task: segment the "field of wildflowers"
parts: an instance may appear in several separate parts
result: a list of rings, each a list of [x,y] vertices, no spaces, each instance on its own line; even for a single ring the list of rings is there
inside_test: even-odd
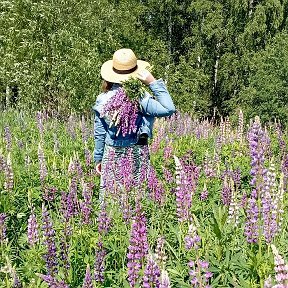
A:
[[[14,111],[2,112],[0,127],[1,138],[0,145],[0,287],[86,287],[180,287],[288,287],[288,244],[287,189],[288,167],[287,135],[278,123],[262,126],[260,118],[251,119],[250,123],[243,123],[243,114],[239,111],[238,122],[232,125],[228,119],[224,119],[217,125],[207,120],[194,119],[187,115],[179,114],[156,123],[154,139],[150,144],[151,164],[148,179],[136,186],[129,178],[129,156],[119,164],[123,173],[121,191],[112,189],[101,206],[98,199],[99,178],[96,174],[92,158],[93,146],[93,119],[72,115],[67,119],[41,112],[31,115]]]

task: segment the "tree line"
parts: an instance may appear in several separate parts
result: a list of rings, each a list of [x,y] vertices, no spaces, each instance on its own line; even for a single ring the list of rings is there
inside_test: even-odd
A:
[[[164,78],[167,84],[178,109],[202,117],[233,115],[240,107],[249,118],[258,115],[265,121],[272,121],[277,118],[284,123],[288,118],[288,35],[287,30],[288,0],[141,0],[50,0],[46,1],[20,0],[1,0],[0,31],[0,90],[1,110],[13,106],[23,109],[41,109],[56,110],[66,113],[73,111],[89,113],[96,96],[100,90],[101,78],[99,72],[102,63],[111,58],[115,50],[125,47],[133,49],[139,59],[144,59],[153,64],[155,76]]]

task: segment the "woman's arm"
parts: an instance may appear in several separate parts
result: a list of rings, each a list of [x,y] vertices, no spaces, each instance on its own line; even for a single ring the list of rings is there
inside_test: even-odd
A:
[[[169,116],[173,114],[176,110],[174,104],[165,84],[162,79],[156,80],[153,76],[149,71],[145,70],[144,73],[140,74],[139,78],[144,84],[148,85],[152,91],[156,99],[157,100],[153,99],[149,93],[146,93],[144,97],[140,102],[142,109],[143,114],[145,114],[156,117],[160,117]]]
[[[100,115],[98,111],[95,111],[94,128],[94,139],[95,143],[94,154],[94,161],[97,163],[101,162],[102,160],[104,150],[106,134],[107,127],[106,126],[105,128],[106,124],[103,119],[100,118]]]

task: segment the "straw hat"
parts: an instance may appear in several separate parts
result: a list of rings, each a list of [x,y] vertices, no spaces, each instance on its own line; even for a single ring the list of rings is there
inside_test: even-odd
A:
[[[151,65],[147,62],[142,60],[137,60],[137,59],[134,53],[131,49],[127,49],[123,48],[116,51],[113,56],[113,60],[109,60],[104,63],[101,68],[101,75],[103,79],[109,82],[116,83],[120,83],[127,80],[131,77],[136,77],[138,72],[147,68]]]

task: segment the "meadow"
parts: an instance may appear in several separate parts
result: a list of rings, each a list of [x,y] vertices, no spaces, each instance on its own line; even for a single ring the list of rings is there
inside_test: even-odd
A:
[[[73,115],[66,117],[56,114],[48,115],[45,111],[32,114],[12,110],[1,113],[0,134],[0,287],[6,288],[17,287],[152,287],[248,287],[288,287],[288,247],[287,184],[288,170],[287,133],[277,121],[263,126],[259,117],[244,123],[242,111],[237,111],[232,124],[228,117],[215,123],[206,119],[198,119],[185,114],[177,114],[167,119],[156,121],[154,137],[149,146],[151,161],[148,178],[137,185],[129,180],[129,159],[124,159],[122,191],[111,191],[100,206],[99,199],[99,177],[96,173],[93,161],[93,114],[89,117]]]

